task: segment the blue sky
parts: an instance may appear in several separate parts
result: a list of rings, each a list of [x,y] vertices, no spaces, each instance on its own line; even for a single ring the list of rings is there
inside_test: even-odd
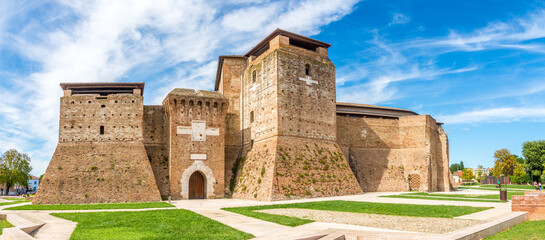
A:
[[[159,104],[169,90],[177,88],[213,89],[218,55],[243,54],[274,29],[281,28],[331,43],[329,54],[337,69],[337,97],[339,101],[362,103],[410,109],[421,114],[429,114],[443,123],[450,137],[450,163],[462,161],[469,167],[493,165],[492,154],[496,150],[504,147],[519,155],[523,141],[545,139],[545,6],[544,1],[458,1],[358,0],[270,1],[241,0],[181,1],[174,0],[156,1],[30,1],[0,0],[0,142],[0,152],[15,148],[32,156],[33,174],[40,175],[44,172],[57,144],[60,88],[59,82],[146,81],[145,104]]]

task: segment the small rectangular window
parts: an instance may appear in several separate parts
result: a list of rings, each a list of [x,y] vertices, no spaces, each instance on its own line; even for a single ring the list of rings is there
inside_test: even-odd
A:
[[[253,123],[254,121],[254,113],[252,110],[250,113],[250,122]]]
[[[101,105],[101,108],[105,108],[107,106],[105,105]]]
[[[100,135],[104,135],[104,129],[105,131],[104,127],[105,126],[100,126]]]

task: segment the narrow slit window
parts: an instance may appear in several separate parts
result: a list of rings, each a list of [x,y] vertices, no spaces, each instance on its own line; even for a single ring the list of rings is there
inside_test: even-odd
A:
[[[253,123],[254,121],[254,113],[252,110],[250,113],[250,122]]]
[[[104,126],[100,126],[100,135],[104,135],[105,130]]]
[[[257,79],[257,74],[255,70],[254,70],[252,74],[252,81],[255,83]]]
[[[311,69],[310,64],[306,64],[305,67],[305,72],[306,76],[309,76],[310,74],[310,67]]]

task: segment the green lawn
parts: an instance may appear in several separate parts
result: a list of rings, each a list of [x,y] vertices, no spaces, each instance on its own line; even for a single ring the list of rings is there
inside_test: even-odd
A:
[[[26,205],[7,208],[6,210],[91,210],[114,209],[132,209],[155,208],[162,208],[175,207],[169,203],[163,202],[144,202],[142,203],[121,203],[99,204],[72,204],[50,205]]]
[[[3,199],[10,201],[8,202],[1,202],[0,205],[1,206],[17,204],[27,202],[31,202],[21,198],[18,199],[14,198],[5,198]]]
[[[5,228],[15,227],[13,225],[6,220],[0,220],[0,235],[2,234],[2,230]]]
[[[308,220],[292,217],[255,212],[257,210],[285,208],[293,208],[306,209],[323,210],[345,212],[378,214],[403,216],[426,217],[430,217],[451,218],[490,209],[485,207],[446,206],[442,205],[438,206],[426,205],[398,204],[362,202],[344,201],[322,201],[320,202],[314,202],[287,204],[280,204],[259,206],[228,208],[223,208],[223,210],[229,211],[256,218],[288,226],[296,226],[312,222],[312,220]]]
[[[138,239],[154,240],[185,239],[249,239],[254,237],[250,234],[245,233],[200,215],[190,211],[181,209],[174,209],[170,210],[159,210],[128,212],[104,212],[82,213],[55,213],[51,215],[78,222],[77,226],[70,239],[75,240],[102,239],[115,240]]]
[[[421,192],[415,193],[409,193],[403,194],[382,196],[380,197],[399,198],[415,199],[436,200],[461,201],[484,202],[500,202],[499,190],[497,194],[482,195],[462,194],[455,194],[425,193]],[[507,196],[508,199],[511,199],[511,196],[516,195],[524,195],[524,192],[520,192],[508,191]]]
[[[490,237],[486,238],[486,240],[516,240],[520,239],[529,240],[538,240],[545,239],[545,219],[540,221],[527,221]]]
[[[527,190],[528,189],[533,190],[535,189],[533,185],[520,185],[506,184],[502,184],[502,188],[513,189],[523,189]],[[497,189],[495,184],[490,184],[492,185],[479,185],[480,187],[495,188]]]

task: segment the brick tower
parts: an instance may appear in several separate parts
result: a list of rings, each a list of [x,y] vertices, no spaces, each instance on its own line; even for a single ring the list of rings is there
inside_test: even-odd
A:
[[[169,162],[170,195],[175,199],[202,198],[222,198],[224,194],[224,175],[225,167],[224,163],[225,143],[224,137],[225,133],[225,115],[229,104],[227,98],[216,92],[200,90],[196,92],[192,89],[181,89],[177,88],[170,92],[162,103],[167,116],[167,150]]]
[[[233,197],[238,198],[265,200],[276,200],[293,198],[331,196],[363,193],[336,141],[336,112],[335,67],[329,59],[327,50],[329,44],[278,29],[272,33],[246,54],[247,64],[242,77],[240,103],[240,124],[242,131],[242,158]]]
[[[60,85],[65,92],[60,102],[59,142],[36,195],[33,204],[55,204],[80,203],[157,201],[161,200],[143,141],[143,83],[64,83]]]

